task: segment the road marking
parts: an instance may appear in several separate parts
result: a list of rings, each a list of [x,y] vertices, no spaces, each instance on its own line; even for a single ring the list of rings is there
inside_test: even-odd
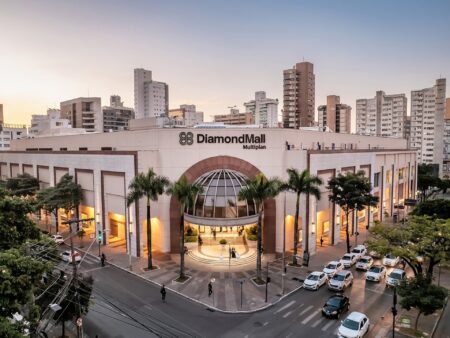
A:
[[[290,302],[273,313],[276,314],[280,312],[293,305],[296,301],[294,300]]]
[[[263,323],[263,327],[264,326],[268,325],[269,322],[267,321]]]
[[[291,311],[287,312],[284,316],[283,314],[283,318],[287,318],[288,316],[292,314],[293,311]]]
[[[106,267],[99,267],[86,270],[83,270],[84,273],[88,273],[94,271],[99,270],[110,267],[108,266],[104,266]]]
[[[300,316],[301,316],[308,311],[314,307],[311,305],[309,306],[302,311],[299,315]]]
[[[306,324],[314,317],[319,313],[318,311],[314,311],[314,312],[302,321],[302,324],[306,325],[304,324]]]
[[[335,322],[331,320],[322,328],[322,331],[327,331],[334,323],[335,325]]]
[[[153,308],[148,305],[144,305],[144,309],[145,308],[149,310],[153,310],[151,309]]]
[[[313,328],[319,325],[319,324],[326,318],[322,317],[320,319],[315,322],[312,326]]]

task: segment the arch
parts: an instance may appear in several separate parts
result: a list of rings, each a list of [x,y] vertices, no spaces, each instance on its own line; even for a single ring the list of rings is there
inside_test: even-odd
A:
[[[189,182],[192,183],[203,174],[213,170],[222,169],[229,169],[237,171],[249,177],[255,176],[262,171],[247,161],[241,159],[229,156],[215,156],[200,161],[193,165],[183,173]],[[276,218],[276,204],[274,199],[269,199],[264,204],[263,246],[266,253],[275,253]],[[171,253],[179,253],[179,247],[180,233],[179,229],[180,213],[180,203],[172,196],[170,200],[170,249]]]

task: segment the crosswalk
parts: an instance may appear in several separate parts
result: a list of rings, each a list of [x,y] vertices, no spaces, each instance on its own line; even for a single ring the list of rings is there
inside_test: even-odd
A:
[[[100,259],[98,257],[94,257],[90,255],[85,255],[82,261],[81,265],[91,265],[89,266],[96,265],[100,265]]]

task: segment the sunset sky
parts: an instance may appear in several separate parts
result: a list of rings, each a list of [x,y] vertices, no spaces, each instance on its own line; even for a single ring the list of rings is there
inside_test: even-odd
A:
[[[431,87],[439,76],[450,78],[450,1],[363,1],[359,0],[311,1],[193,1],[105,1],[44,1],[0,0],[0,101],[4,106],[6,123],[30,123],[31,114],[45,114],[47,107],[59,107],[60,101],[82,96],[101,96],[103,105],[108,104],[111,93],[121,95],[127,106],[133,107],[133,69],[139,67],[152,70],[154,79],[168,83],[170,109],[185,103],[196,104],[207,116],[227,112],[227,106],[237,105],[243,111],[243,102],[253,99],[255,91],[266,90],[268,97],[280,99],[279,111],[282,107],[282,71],[303,60],[314,62],[316,78],[316,106],[325,103],[328,94],[341,95],[341,101],[355,107],[355,99],[374,97],[376,89],[391,93],[407,93],[409,103],[410,90]]]

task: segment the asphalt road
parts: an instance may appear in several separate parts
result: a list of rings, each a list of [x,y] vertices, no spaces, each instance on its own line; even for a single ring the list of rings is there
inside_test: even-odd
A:
[[[300,290],[269,309],[252,314],[225,314],[217,312],[211,312],[207,308],[168,291],[166,304],[162,303],[159,287],[119,269],[109,266],[100,269],[99,262],[90,257],[81,266],[81,272],[90,273],[94,278],[93,304],[83,322],[85,331],[91,337],[146,337],[224,337],[235,338],[258,337],[335,337],[340,321],[323,318],[320,312],[322,305],[332,293],[323,287],[318,291]],[[346,293],[350,299],[350,311],[360,311],[366,314],[372,323],[368,337],[376,337],[379,333],[375,325],[384,315],[390,320],[390,310],[392,299],[392,290],[385,290],[384,282],[377,284],[364,281],[364,272],[355,271],[352,267],[355,278],[353,286]]]

